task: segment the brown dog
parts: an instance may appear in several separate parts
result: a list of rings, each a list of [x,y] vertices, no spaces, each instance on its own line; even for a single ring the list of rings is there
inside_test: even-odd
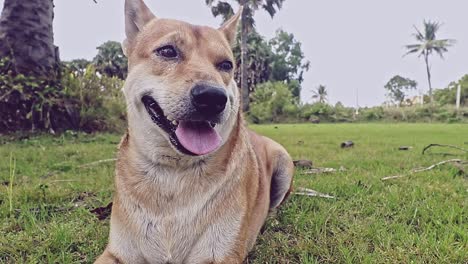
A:
[[[293,173],[293,163],[284,148],[270,139],[257,135],[245,127],[240,109],[240,95],[233,78],[234,70],[234,60],[231,46],[234,42],[241,11],[228,21],[219,29],[192,25],[181,21],[156,18],[141,0],[126,0],[126,39],[123,46],[125,53],[129,60],[129,73],[124,89],[128,110],[129,128],[120,145],[116,173],[116,190],[112,211],[109,245],[95,263],[242,263],[254,243],[270,209],[278,207],[290,191]]]

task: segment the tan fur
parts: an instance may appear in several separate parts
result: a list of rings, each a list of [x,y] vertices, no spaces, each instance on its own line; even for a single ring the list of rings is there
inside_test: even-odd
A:
[[[124,89],[128,107],[129,130],[122,140],[119,148],[115,180],[116,190],[112,212],[109,245],[95,263],[242,263],[253,246],[270,209],[276,208],[285,199],[291,188],[293,171],[293,164],[285,149],[270,139],[258,135],[246,128],[240,110],[240,97],[231,72],[220,72],[215,65],[225,59],[234,60],[230,45],[234,39],[240,12],[218,30],[212,28],[191,25],[184,22],[156,18],[140,0],[126,0],[126,21],[127,39],[124,43],[124,48],[129,60],[129,74]],[[177,119],[183,112],[187,99],[187,94],[192,86],[200,81],[218,84],[225,88],[229,98],[221,123],[215,128],[222,137],[222,146],[212,154],[197,157],[180,154],[169,142],[166,134],[150,120],[140,100],[142,94],[151,93],[167,115]],[[185,56],[177,63],[162,60],[153,54],[156,48],[167,43],[175,44]]]

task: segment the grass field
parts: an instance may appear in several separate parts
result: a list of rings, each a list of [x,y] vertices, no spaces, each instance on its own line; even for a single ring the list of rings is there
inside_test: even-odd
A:
[[[317,167],[346,167],[346,171],[330,174],[307,175],[297,170],[294,187],[305,187],[336,196],[337,200],[293,195],[283,207],[270,218],[249,259],[249,263],[468,263],[468,178],[457,174],[458,170],[448,165],[400,179],[382,181],[381,177],[403,173],[415,167],[425,167],[445,159],[453,158],[440,155],[421,155],[422,148],[429,143],[454,144],[468,149],[468,125],[424,124],[322,124],[318,125],[287,125],[253,126],[256,131],[271,137],[284,145],[295,159],[311,159]],[[88,210],[109,204],[112,196],[114,166],[112,162],[79,167],[83,164],[114,157],[120,135],[75,135],[68,134],[59,137],[43,136],[12,140],[6,136],[0,138],[0,263],[90,263],[103,249],[107,240],[109,220],[100,221]],[[348,149],[340,149],[340,143],[345,140],[354,140],[356,147]],[[411,151],[397,151],[400,145],[412,146]],[[468,155],[462,153],[459,158],[468,159]]]

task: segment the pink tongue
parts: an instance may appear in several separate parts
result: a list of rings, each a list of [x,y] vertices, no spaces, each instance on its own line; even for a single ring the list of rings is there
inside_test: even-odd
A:
[[[208,122],[199,122],[181,121],[178,126],[175,132],[178,139],[182,146],[194,154],[199,155],[204,155],[212,152],[220,146],[221,142],[221,138],[217,131],[211,127]]]

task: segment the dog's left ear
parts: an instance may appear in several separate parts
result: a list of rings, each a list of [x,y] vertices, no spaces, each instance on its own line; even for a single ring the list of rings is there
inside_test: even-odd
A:
[[[128,49],[136,38],[138,34],[143,28],[147,23],[156,18],[154,14],[150,10],[142,0],[125,0],[125,25],[126,39],[123,44],[123,49],[124,53],[128,56]]]
[[[219,30],[223,33],[228,41],[231,45],[234,45],[236,38],[238,26],[242,16],[243,9],[242,5],[238,12],[222,25]]]

